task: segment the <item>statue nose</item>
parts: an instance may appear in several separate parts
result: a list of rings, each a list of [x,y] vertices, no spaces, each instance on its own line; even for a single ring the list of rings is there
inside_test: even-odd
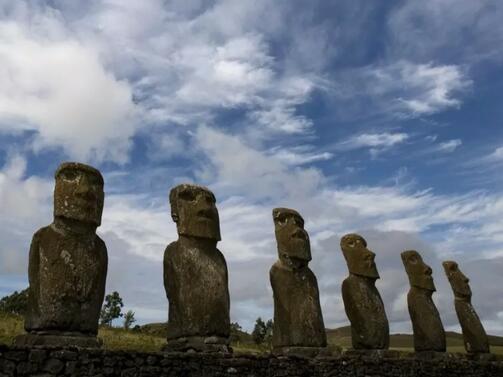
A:
[[[366,250],[367,252],[365,256],[365,259],[369,261],[373,261],[375,257],[375,253],[374,253],[371,251],[367,249]]]
[[[296,229],[292,234],[293,239],[294,238],[307,239],[307,234],[304,230],[300,229]]]
[[[76,194],[82,195],[86,195],[86,196],[91,193],[90,184],[90,183],[87,177],[84,174],[81,179],[78,185],[77,184]]]
[[[425,270],[425,274],[428,275],[432,275],[432,271],[431,267],[427,266],[426,266]]]
[[[202,217],[209,218],[211,218],[213,213],[212,212],[210,208],[203,208],[198,211],[198,215]]]

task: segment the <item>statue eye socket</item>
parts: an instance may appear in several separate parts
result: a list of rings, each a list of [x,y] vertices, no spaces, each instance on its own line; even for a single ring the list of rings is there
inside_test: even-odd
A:
[[[100,179],[95,175],[90,175],[88,178],[90,183],[93,185],[100,185],[101,183]]]
[[[294,218],[294,224],[298,226],[302,227],[303,225],[302,221],[299,218],[295,217]]]
[[[347,242],[348,246],[352,248],[356,246],[356,244],[354,240],[351,240]]]
[[[78,175],[77,172],[69,170],[64,170],[66,171],[61,172],[60,176],[65,180],[72,181],[76,179]]]
[[[277,219],[278,224],[281,225],[285,225],[287,221],[287,220],[285,216],[279,216]]]
[[[215,204],[216,201],[214,197],[210,195],[206,195],[205,198],[206,202],[209,204]]]
[[[185,191],[181,191],[178,196],[179,196],[180,199],[188,201],[193,201],[195,198],[195,196],[191,191],[187,190],[183,190]]]

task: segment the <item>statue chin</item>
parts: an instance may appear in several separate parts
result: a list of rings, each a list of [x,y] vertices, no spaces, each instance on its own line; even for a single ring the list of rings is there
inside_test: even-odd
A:
[[[286,254],[280,255],[280,259],[284,265],[295,270],[296,269],[300,269],[308,266],[309,261],[303,258],[294,257],[294,256]]]
[[[436,288],[431,278],[426,278],[422,279],[418,279],[417,281],[413,281],[411,285],[416,287],[422,289],[434,292],[435,290],[436,292]]]
[[[362,266],[359,265],[355,266],[350,266],[349,271],[353,274],[361,276],[370,278],[377,279],[380,277],[375,266],[370,267],[368,266]]]

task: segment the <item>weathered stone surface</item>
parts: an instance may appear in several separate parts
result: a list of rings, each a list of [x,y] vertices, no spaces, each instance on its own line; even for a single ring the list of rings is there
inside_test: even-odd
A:
[[[297,211],[284,208],[275,208],[273,213],[279,260],[271,267],[270,276],[274,299],[274,314],[273,337],[272,341],[275,354],[287,354],[312,355],[320,353],[326,346],[326,334],[321,310],[317,280],[313,272],[309,269],[308,264],[311,259],[309,236],[304,229],[304,220]]]
[[[223,254],[215,247],[220,238],[219,218],[213,193],[206,188],[194,185],[182,184],[172,189],[170,193],[171,212],[173,220],[177,225],[179,239],[167,246],[164,256],[164,284],[169,304],[169,325],[167,350],[173,349],[178,351],[189,350],[203,351],[226,350],[229,342],[230,329],[228,279],[227,265]]]
[[[341,238],[341,248],[349,269],[349,276],[342,282],[342,294],[346,313],[351,323],[352,337],[352,348],[357,349],[387,349],[389,345],[389,326],[381,296],[375,286],[375,282],[379,277],[374,260],[375,254],[367,248],[367,244],[364,238],[356,234],[347,234]]]
[[[102,346],[103,342],[93,334],[87,334],[71,332],[68,336],[65,332],[55,331],[51,333],[30,333],[19,335],[15,340],[15,344],[19,346],[62,346],[66,347],[75,346],[86,348],[97,348]]]
[[[29,291],[28,310],[25,321],[25,328],[28,334],[17,339],[18,344],[58,344],[58,336],[61,335],[62,344],[71,344],[74,339],[76,344],[99,344],[95,339],[89,340],[97,334],[99,315],[104,296],[107,270],[107,252],[105,244],[96,234],[96,228],[100,225],[104,199],[103,179],[99,171],[87,165],[76,163],[63,163],[57,170],[55,176],[56,183],[54,193],[54,220],[52,224],[37,231],[33,237],[30,249],[28,273],[30,286]]]
[[[414,355],[401,353],[399,358],[395,352],[381,350],[368,352],[356,351],[348,352],[336,357],[320,357],[316,358],[242,354],[236,355],[217,353],[212,354],[192,353],[148,353],[113,351],[101,351],[90,354],[80,351],[76,360],[66,361],[47,352],[45,358],[32,362],[7,360],[0,345],[0,376],[15,376],[24,375],[49,377],[66,375],[77,376],[119,376],[220,377],[224,376],[269,377],[289,376],[296,377],[354,377],[369,376],[392,377],[417,377],[421,376],[436,377],[494,377],[503,375],[503,361],[472,361],[460,356],[426,360],[416,359]],[[28,355],[30,348],[17,348]]]
[[[432,295],[436,289],[433,281],[431,267],[425,264],[420,254],[414,250],[409,250],[401,253],[401,257],[410,282],[411,287],[407,296],[408,308],[413,327],[414,339],[414,347],[416,352],[432,351],[443,352],[446,350],[446,340],[444,328],[438,311],[432,299]]]
[[[472,292],[469,283],[469,279],[460,271],[457,263],[453,261],[444,261],[443,265],[445,272],[453,290],[455,298],[455,308],[462,330],[465,348],[468,353],[481,354],[490,352],[488,338],[480,320],[471,303]]]

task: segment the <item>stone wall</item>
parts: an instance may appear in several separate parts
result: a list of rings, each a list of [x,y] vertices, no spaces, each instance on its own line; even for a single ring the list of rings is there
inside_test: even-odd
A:
[[[367,377],[390,376],[402,377],[413,376],[444,377],[454,376],[475,377],[503,377],[503,361],[472,361],[462,357],[448,356],[442,359],[421,360],[411,357],[367,358],[345,355],[337,357],[310,359],[290,357],[258,356],[244,354],[224,355],[220,354],[160,353],[140,353],[113,351],[51,348],[20,348],[0,346],[0,376],[32,376],[45,377],[69,375],[74,376],[141,376],[206,377],[223,376],[256,377],[281,376],[336,376],[341,377],[350,376]]]

